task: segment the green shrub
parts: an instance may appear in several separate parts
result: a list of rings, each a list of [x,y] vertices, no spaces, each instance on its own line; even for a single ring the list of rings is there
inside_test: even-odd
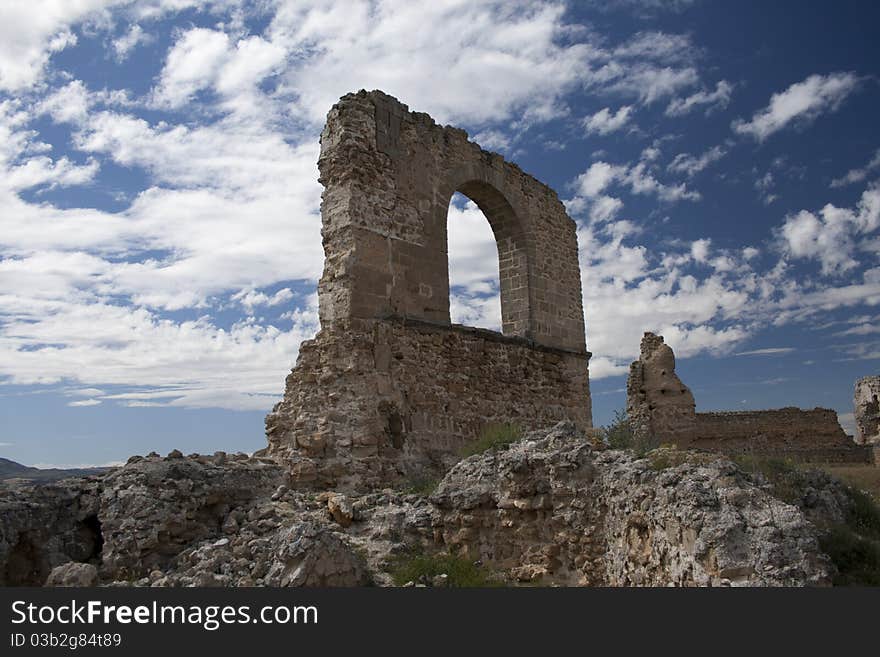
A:
[[[424,497],[430,496],[434,491],[439,483],[439,479],[434,477],[421,476],[417,476],[409,479],[405,482],[401,490],[405,494],[418,495]]]
[[[617,410],[611,423],[601,428],[601,434],[604,441],[611,449],[627,449],[635,447],[635,441],[633,431],[629,419],[625,410]]]
[[[847,491],[850,502],[850,507],[847,519],[847,525],[854,531],[864,536],[880,539],[880,509],[868,494],[852,486],[847,486]]]
[[[833,584],[837,586],[880,586],[880,547],[876,541],[869,540],[858,535],[847,525],[833,527],[820,536],[820,547],[830,558],[838,570],[838,574],[834,577]]]
[[[617,410],[611,423],[602,427],[600,430],[603,441],[612,449],[633,449],[638,456],[643,456],[661,445],[653,436],[637,437],[627,414],[626,410]]]
[[[398,561],[392,568],[391,575],[395,585],[401,586],[409,582],[429,582],[435,577],[443,574],[447,575],[447,587],[489,587],[500,586],[500,582],[491,573],[470,561],[456,556],[445,554],[426,555],[422,554],[414,554],[406,557]]]
[[[484,428],[479,437],[475,442],[468,445],[462,450],[461,455],[465,457],[482,453],[495,448],[505,447],[522,438],[522,431],[518,426],[508,423],[503,424],[491,424]]]
[[[805,491],[805,486],[801,470],[793,463],[783,459],[749,454],[731,457],[743,471],[753,475],[761,474],[770,485],[773,496],[787,503],[798,505],[802,499]]]

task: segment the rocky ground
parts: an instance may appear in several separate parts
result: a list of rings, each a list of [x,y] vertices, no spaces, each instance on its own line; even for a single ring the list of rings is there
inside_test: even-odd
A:
[[[851,502],[842,484],[819,473],[784,501],[770,483],[721,456],[660,449],[640,457],[629,451],[597,448],[572,427],[561,423],[549,431],[533,433],[510,446],[467,457],[431,489],[414,492],[387,489],[357,496],[288,490],[286,471],[272,459],[223,454],[132,457],[126,465],[107,474],[0,493],[0,585],[219,586],[348,586],[401,584],[400,569],[415,558],[429,564],[440,555],[478,570],[488,581],[512,585],[780,586],[829,584],[837,572],[820,545],[820,527],[846,520]],[[412,575],[413,586],[451,584],[446,571]]]

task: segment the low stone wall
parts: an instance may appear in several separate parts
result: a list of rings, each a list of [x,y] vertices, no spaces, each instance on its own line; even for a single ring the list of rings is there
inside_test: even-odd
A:
[[[412,479],[435,476],[459,460],[462,447],[476,439],[488,424],[513,423],[525,430],[543,428],[565,419],[584,429],[592,426],[587,363],[590,354],[548,347],[486,330],[391,318],[383,320],[353,320],[321,331],[314,340],[302,344],[298,363],[287,379],[285,397],[267,418],[268,454],[288,459],[295,484],[301,487],[329,487],[356,490]]]
[[[696,413],[693,438],[679,441],[681,445],[693,448],[734,453],[784,457],[795,460],[815,462],[872,462],[872,456],[869,449],[855,444],[845,433],[839,424],[836,412],[829,409],[817,408],[810,410],[789,407],[781,409]]]

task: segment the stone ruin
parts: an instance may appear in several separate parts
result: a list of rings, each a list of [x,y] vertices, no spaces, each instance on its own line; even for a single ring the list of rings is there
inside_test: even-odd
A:
[[[880,462],[880,400],[880,376],[869,376],[858,379],[855,386],[854,401],[854,412],[856,427],[856,433],[855,440],[858,444],[868,446],[875,453],[875,461]]]
[[[873,463],[871,450],[852,441],[841,428],[835,410],[820,408],[806,410],[790,407],[778,409],[696,413],[694,396],[675,373],[675,359],[672,349],[664,343],[663,337],[646,331],[641,342],[640,358],[631,364],[627,385],[627,410],[636,440],[644,444],[673,444],[682,449],[694,449],[785,458],[797,461],[834,463],[838,462]],[[876,431],[877,406],[874,394],[874,426]]]
[[[458,461],[462,448],[491,424],[513,423],[523,430],[545,428],[565,419],[581,429],[592,427],[591,407],[576,227],[554,191],[497,154],[480,149],[463,130],[441,125],[378,90],[346,95],[330,110],[321,138],[320,181],[324,186],[321,208],[325,265],[318,289],[321,329],[314,339],[301,344],[297,364],[287,379],[285,395],[266,418],[267,454],[288,462],[297,487],[310,488],[362,489],[396,481],[434,476]],[[446,221],[453,193],[460,192],[476,203],[490,223],[497,243],[503,333],[451,324]]]
[[[450,554],[476,565],[492,580],[505,584],[637,586],[781,586],[829,584],[837,570],[820,545],[820,527],[839,525],[856,508],[844,485],[822,472],[805,472],[789,504],[722,455],[659,449],[647,457],[585,439],[591,412],[575,229],[554,192],[499,156],[480,150],[462,131],[438,125],[378,91],[347,95],[330,111],[320,158],[325,269],[319,287],[321,332],[302,346],[283,399],[267,418],[268,448],[255,454],[135,456],[111,472],[34,487],[0,489],[0,585],[219,586],[330,586],[393,585],[395,563],[410,554]],[[833,411],[788,409],[735,414],[696,413],[693,395],[676,375],[674,354],[661,337],[647,333],[629,380],[629,410],[638,434],[682,446],[734,450],[780,446],[814,454],[847,454]],[[498,244],[503,324],[502,334],[450,324],[445,221],[450,198],[457,189],[473,199],[488,217]],[[513,422],[525,431],[521,441],[459,460],[460,452],[487,424]],[[448,573],[410,581],[411,585],[448,586]],[[435,485],[414,487],[406,481],[437,474],[452,466]],[[878,410],[869,397],[867,417]]]

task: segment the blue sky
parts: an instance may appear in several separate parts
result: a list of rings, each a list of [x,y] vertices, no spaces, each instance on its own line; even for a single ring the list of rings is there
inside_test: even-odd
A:
[[[318,330],[315,287],[322,265],[317,168],[318,138],[328,107],[349,90],[380,88],[441,122],[454,123],[556,189],[578,224],[595,423],[599,425],[624,405],[625,374],[644,330],[661,332],[678,353],[679,373],[695,392],[699,410],[794,406],[835,408],[851,432],[853,381],[880,370],[880,138],[875,127],[880,103],[878,25],[880,7],[866,2],[751,2],[620,0],[610,2],[382,1],[11,0],[0,4],[0,456],[31,464],[68,466],[117,462],[136,452],[253,450],[264,446],[262,418],[278,399],[300,343]],[[453,318],[463,323],[498,328],[497,261],[489,225],[467,198],[455,197],[449,217]]]

